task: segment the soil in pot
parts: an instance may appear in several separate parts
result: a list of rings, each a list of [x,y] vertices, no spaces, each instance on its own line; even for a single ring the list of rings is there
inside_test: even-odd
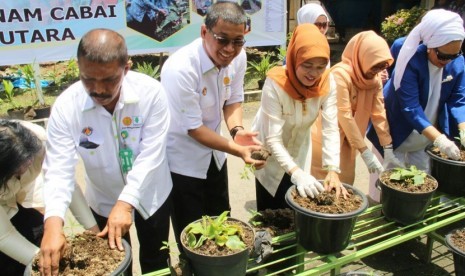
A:
[[[241,230],[238,234],[240,239],[245,245],[245,249],[229,249],[226,245],[220,246],[212,239],[205,239],[200,246],[196,248],[192,248],[188,246],[189,242],[189,235],[186,233],[190,227],[188,224],[181,233],[181,244],[186,257],[190,264],[190,266],[196,276],[228,276],[245,275],[249,256],[254,244],[255,235],[252,227],[246,223],[236,219],[228,217],[221,225],[239,225]],[[202,222],[202,219],[201,219],[193,223]],[[219,217],[212,217],[213,221]],[[215,230],[215,235],[220,235],[216,232]],[[220,228],[214,227],[218,230]],[[207,221],[206,225],[209,225]],[[223,213],[220,217],[224,215]]]
[[[465,229],[455,229],[449,233],[446,237],[446,244],[453,254],[455,271],[456,275],[465,275]]]
[[[438,190],[445,193],[456,196],[465,196],[465,182],[462,180],[465,179],[465,152],[461,146],[461,160],[457,160],[459,161],[449,159],[445,154],[441,153],[437,147],[430,145],[425,149],[426,153],[430,156],[430,164],[431,174],[438,182]]]
[[[113,250],[109,248],[108,240],[97,237],[95,234],[84,232],[85,233],[75,235],[73,238],[68,238],[68,245],[64,256],[60,261],[60,266],[59,271],[60,275],[90,276],[91,275],[120,275],[126,270],[130,263],[131,259],[131,249],[129,245],[126,241],[123,241],[125,251]],[[32,271],[30,275],[40,275],[39,268],[39,256],[36,256],[32,263]]]
[[[294,216],[295,215],[293,210],[289,208],[283,209],[267,209],[262,211],[258,211],[249,221],[257,234],[260,231],[265,231],[269,233],[272,238],[287,234],[295,231]],[[263,260],[257,264],[260,265],[265,262],[269,263],[297,253],[295,247],[285,248],[292,244],[295,244],[296,240],[297,239],[294,238],[283,241],[272,243],[272,251],[276,251],[271,254],[270,250],[263,252]],[[259,274],[261,275],[263,270],[267,274],[276,271],[282,270],[295,264],[296,262],[295,258],[290,258],[275,264],[266,266],[266,268],[260,270]]]
[[[424,184],[415,184],[412,179],[405,179],[399,180],[391,179],[391,174],[395,172],[396,169],[392,169],[383,172],[376,183],[381,187],[381,201],[383,213],[385,217],[388,221],[394,221],[403,225],[408,225],[419,221],[423,218],[430,203],[434,192],[438,188],[438,183],[436,179],[429,175],[424,175]]]
[[[343,184],[349,194],[346,200],[342,197],[336,198],[335,191],[327,192],[323,192],[318,196],[314,198],[304,198],[299,195],[294,186],[289,189],[286,194],[286,201],[295,211],[296,236],[299,244],[307,250],[323,254],[339,252],[348,246],[357,217],[368,207],[368,201],[365,195],[359,190],[347,184]]]
[[[452,160],[454,159],[451,159],[445,154],[441,152],[440,152],[439,148],[438,148],[434,146],[431,146],[427,148],[427,151],[429,151],[433,154],[447,160]],[[453,160],[455,161],[465,161],[465,149],[461,146],[459,146],[461,158],[459,160]]]

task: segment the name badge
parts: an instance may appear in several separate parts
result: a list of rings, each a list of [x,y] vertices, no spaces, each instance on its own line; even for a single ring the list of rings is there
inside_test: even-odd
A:
[[[133,151],[129,148],[124,148],[119,151],[119,156],[121,161],[121,165],[123,173],[127,173],[132,169],[133,163]]]

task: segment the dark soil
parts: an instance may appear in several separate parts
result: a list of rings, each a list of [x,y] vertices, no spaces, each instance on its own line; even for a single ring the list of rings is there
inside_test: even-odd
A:
[[[283,209],[267,209],[263,211],[259,211],[258,214],[252,217],[249,222],[254,228],[256,231],[265,230],[269,232],[272,237],[276,237],[281,235],[295,231],[294,218],[294,211],[288,208]]]
[[[116,249],[113,250],[109,248],[108,241],[98,237],[94,234],[84,232],[86,233],[78,234],[73,238],[68,240],[68,245],[64,256],[60,262],[60,266],[59,271],[60,275],[86,276],[109,275],[121,264],[125,256],[125,251],[122,252]],[[33,262],[31,275],[40,275],[38,261],[39,263],[39,258],[37,255]]]
[[[262,160],[266,161],[269,156],[271,156],[271,152],[266,149],[263,148],[258,151],[253,151],[251,155],[251,158],[257,160]]]
[[[204,244],[197,248],[191,250],[199,254],[207,256],[225,256],[230,255],[239,252],[243,250],[238,250],[234,251],[225,246],[218,246],[214,241],[210,240],[206,240]],[[242,232],[240,235],[240,239],[245,243],[248,250],[252,249],[254,242],[254,232],[252,228],[248,225],[240,221],[236,220],[227,220],[225,223],[232,225],[238,224],[239,223],[242,227]],[[183,240],[184,245],[187,243]],[[186,234],[184,238],[188,237]]]
[[[441,152],[440,151],[437,147],[431,147],[431,152],[444,159],[451,160],[447,155]],[[459,146],[461,157],[459,160],[454,160],[457,161],[465,161],[465,149],[461,146]]]
[[[451,241],[460,251],[465,252],[465,229],[460,229],[456,231],[451,235]]]
[[[330,192],[324,191],[314,198],[306,197],[301,197],[295,189],[292,192],[292,197],[293,201],[302,207],[316,212],[330,214],[337,214],[348,213],[357,210],[362,206],[363,200],[361,197],[355,194],[352,189],[348,188],[347,190],[349,194],[346,200],[341,196],[338,198],[336,198],[336,190],[331,190]]]
[[[403,181],[391,180],[389,179],[390,175],[387,173],[383,173],[380,177],[380,181],[387,186],[397,190],[412,193],[425,193],[430,192],[436,189],[438,185],[437,181],[435,179],[428,175],[425,179],[425,183],[420,185],[414,185],[413,182],[409,181]]]

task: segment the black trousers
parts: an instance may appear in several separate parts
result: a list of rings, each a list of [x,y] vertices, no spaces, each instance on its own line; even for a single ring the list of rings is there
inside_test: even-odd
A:
[[[278,189],[274,197],[269,193],[257,179],[255,179],[257,208],[257,211],[262,211],[266,209],[278,209],[289,208],[289,206],[285,200],[285,195],[288,189],[293,185],[288,174],[284,174],[284,175],[278,187]]]
[[[180,252],[182,252],[180,240],[180,235],[183,229],[190,223],[200,218],[204,215],[213,216],[218,216],[224,211],[231,211],[229,200],[227,170],[227,163],[225,162],[222,168],[218,170],[212,157],[212,159],[207,174],[207,179],[194,178],[174,173],[171,173],[173,184],[172,198],[173,202],[172,214],[171,217],[175,236]]]
[[[17,214],[12,218],[10,220],[13,225],[21,235],[25,237],[29,241],[39,247],[42,239],[43,233],[43,216],[40,212],[35,209],[31,208],[25,208],[18,204],[19,209]],[[0,264],[1,270],[0,275],[8,275],[15,276],[24,274],[25,266],[1,252],[0,253]]]
[[[168,241],[169,235],[169,217],[171,206],[171,200],[169,196],[168,198],[163,204],[152,216],[145,220],[142,217],[136,210],[135,215],[135,226],[140,246],[139,249],[139,260],[142,274],[147,273],[167,267],[167,262],[169,255],[168,250],[160,250],[163,241]],[[106,225],[108,218],[98,215],[92,210],[94,216],[100,229],[103,230]],[[123,238],[130,243],[129,231]],[[132,263],[129,269],[128,268],[129,275],[132,275]]]

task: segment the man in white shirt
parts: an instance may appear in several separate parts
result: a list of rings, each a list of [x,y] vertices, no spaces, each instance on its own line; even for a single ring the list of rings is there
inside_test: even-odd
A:
[[[258,170],[264,165],[264,161],[258,161],[251,158],[252,151],[260,149],[260,142],[254,137],[258,134],[243,130],[242,121],[243,81],[246,68],[246,55],[243,49],[246,21],[245,13],[237,3],[227,2],[218,2],[212,5],[206,16],[205,23],[201,28],[201,38],[182,48],[169,57],[162,68],[161,79],[170,104],[171,119],[167,150],[173,184],[173,212],[171,216],[175,235],[179,242],[179,235],[186,225],[204,215],[215,216],[220,215],[223,211],[230,210],[226,160],[226,152],[242,158],[247,164],[254,164]],[[233,140],[228,140],[221,135],[221,123],[223,115]]]
[[[165,267],[168,254],[165,250],[159,251],[163,241],[168,240],[170,203],[169,197],[172,186],[166,154],[166,137],[170,119],[168,105],[161,84],[152,78],[129,70],[127,48],[123,37],[114,31],[106,29],[94,29],[83,36],[78,47],[77,56],[81,80],[71,86],[58,97],[53,107],[47,130],[48,138],[45,165],[45,229],[41,247],[41,273],[57,275],[59,261],[62,256],[65,243],[63,232],[63,219],[74,188],[74,174],[79,155],[82,159],[86,170],[86,198],[102,231],[97,236],[108,236],[110,247],[123,250],[121,238],[129,239],[128,231],[134,219],[140,246],[140,257],[141,271],[145,273]]]

